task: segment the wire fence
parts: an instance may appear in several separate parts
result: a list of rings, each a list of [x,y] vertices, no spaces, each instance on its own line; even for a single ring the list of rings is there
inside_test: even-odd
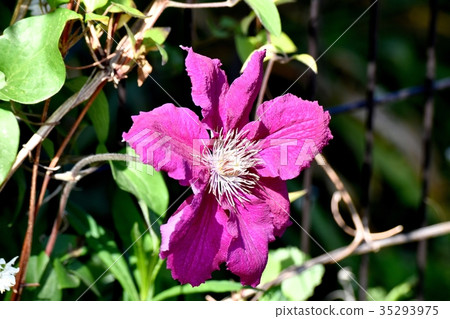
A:
[[[366,99],[347,103],[328,108],[331,115],[346,113],[360,109],[365,110],[365,131],[364,136],[365,144],[360,186],[362,192],[361,205],[361,218],[365,228],[369,228],[371,216],[370,208],[370,187],[372,178],[373,166],[374,131],[374,118],[376,114],[376,105],[389,104],[402,101],[416,95],[423,95],[425,100],[423,108],[423,122],[421,146],[421,192],[420,203],[415,214],[417,228],[426,226],[426,213],[430,182],[431,150],[433,126],[434,102],[434,92],[450,88],[450,78],[435,79],[436,69],[436,49],[437,19],[439,8],[437,0],[428,0],[428,30],[426,50],[426,70],[423,81],[423,85],[405,88],[397,91],[381,95],[375,95],[377,84],[377,54],[378,26],[380,18],[380,7],[384,1],[381,0],[370,0],[369,32],[367,36],[368,49],[367,54],[367,68]],[[317,58],[318,45],[320,36],[318,22],[320,7],[320,0],[311,0],[308,29],[308,42],[309,54]],[[424,292],[425,270],[427,259],[427,240],[420,240],[417,245],[417,259],[416,257],[418,282],[416,294],[416,299],[424,300]],[[364,254],[361,260],[358,279],[360,287],[358,296],[360,300],[366,300],[370,267],[370,259],[369,254]],[[303,200],[302,213],[302,227],[309,231],[311,220],[311,199],[308,194]],[[316,75],[309,78],[309,98],[314,98],[316,91]],[[307,170],[304,176],[304,187],[310,194],[311,186],[311,170]],[[302,251],[308,252],[310,239],[303,232],[301,238]]]

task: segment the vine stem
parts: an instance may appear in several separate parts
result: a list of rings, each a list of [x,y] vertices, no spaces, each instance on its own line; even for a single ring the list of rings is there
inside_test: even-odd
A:
[[[274,53],[273,56],[270,58],[266,68],[262,82],[261,88],[260,90],[256,104],[257,107],[262,103],[265,93],[267,89],[268,83],[273,67],[274,64],[276,60],[276,56]]]
[[[53,225],[52,230],[47,243],[45,251],[46,255],[50,256],[53,250],[64,213],[67,202],[70,194],[77,181],[85,175],[81,174],[80,173],[83,167],[90,165],[97,162],[110,161],[134,161],[138,158],[127,154],[105,153],[107,154],[102,154],[92,155],[84,158],[74,165],[71,171],[62,174],[58,174],[56,178],[61,179],[67,181],[66,185],[65,185],[61,196],[58,213]]]
[[[103,88],[106,82],[101,83],[93,94],[77,118],[71,129],[65,138],[63,142],[51,162],[45,175],[37,205],[37,210],[39,209],[42,202],[44,198],[47,187],[50,180],[50,175],[53,168],[55,168],[68,144],[87,112],[94,101]],[[58,214],[55,219],[49,241],[49,243],[52,238],[52,234],[56,241],[56,235],[53,235],[54,232],[57,232],[61,221]],[[46,250],[46,254],[49,256],[50,254]]]
[[[18,0],[12,18],[10,22],[10,25],[12,25],[16,22],[24,18],[28,10],[31,0]]]
[[[261,286],[258,291],[250,289],[245,289],[239,293],[241,298],[251,298],[255,300],[259,299],[265,291],[275,286],[280,285],[283,281],[300,274],[314,266],[320,264],[327,264],[336,263],[345,258],[356,255],[360,255],[378,251],[383,248],[393,246],[405,244],[418,241],[445,235],[450,234],[450,221],[437,224],[421,228],[406,234],[398,234],[392,237],[382,239],[368,243],[367,242],[360,245],[353,250],[352,253],[347,255],[343,254],[344,251],[348,250],[348,246],[342,247],[326,253],[309,260],[300,266],[291,266],[282,271],[277,278]]]
[[[19,272],[16,278],[16,284],[13,290],[13,293],[10,300],[19,300],[20,298],[23,287],[22,283],[23,281],[24,275],[26,272],[28,261],[31,253],[32,241],[34,226],[36,215],[36,194],[38,170],[40,158],[41,148],[42,144],[41,143],[37,145],[33,165],[32,173],[30,194],[29,205],[29,212],[27,228],[20,256],[19,268]],[[41,122],[45,121],[47,117],[50,100],[51,99],[47,99],[44,105],[44,108],[41,117]]]
[[[33,136],[29,139],[27,143],[23,145],[16,157],[16,159],[11,169],[0,188],[0,192],[12,176],[28,156],[36,147],[40,143],[48,136],[53,129],[67,113],[78,105],[90,98],[90,97],[95,91],[101,83],[105,82],[109,77],[110,70],[105,69],[99,72],[89,81],[85,83],[81,90],[73,95],[62,104],[57,109],[45,122]]]

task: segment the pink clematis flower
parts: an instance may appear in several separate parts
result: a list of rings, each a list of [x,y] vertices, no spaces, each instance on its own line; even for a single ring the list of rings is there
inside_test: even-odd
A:
[[[305,101],[291,94],[287,94],[261,104],[256,113],[258,120],[249,122],[249,114],[262,83],[264,51],[255,52],[242,75],[230,85],[218,59],[213,59],[197,54],[190,48],[183,48],[188,51],[186,67],[192,83],[192,96],[194,103],[202,108],[202,121],[189,109],[165,104],[149,112],[142,112],[133,118],[133,124],[129,132],[123,134],[123,138],[133,147],[142,161],[164,171],[183,185],[191,185],[193,192],[161,228],[162,241],[160,251],[160,258],[167,258],[167,266],[176,280],[196,286],[211,278],[211,273],[225,262],[229,270],[240,277],[243,285],[257,286],[267,262],[269,243],[282,234],[290,224],[288,194],[285,180],[294,178],[307,166],[332,137],[328,126],[330,117],[317,102]]]

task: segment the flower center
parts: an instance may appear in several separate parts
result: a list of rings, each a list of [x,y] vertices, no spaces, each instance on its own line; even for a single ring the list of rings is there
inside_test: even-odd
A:
[[[223,136],[222,131],[219,133],[219,137],[213,141],[213,146],[204,148],[202,160],[210,169],[209,188],[209,192],[213,194],[219,202],[225,200],[233,207],[235,207],[235,198],[241,202],[249,201],[244,194],[250,194],[251,191],[257,184],[259,177],[252,169],[261,161],[255,156],[259,153],[258,142],[254,142],[242,137],[248,132],[243,132],[237,133],[237,130],[232,130]]]

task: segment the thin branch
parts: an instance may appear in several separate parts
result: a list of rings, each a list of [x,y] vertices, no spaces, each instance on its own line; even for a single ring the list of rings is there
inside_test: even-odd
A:
[[[20,300],[23,288],[23,283],[26,272],[27,266],[31,252],[31,251],[35,220],[37,215],[36,196],[37,180],[41,149],[42,143],[37,145],[32,171],[28,218],[27,228],[20,256],[19,271],[16,277],[16,283],[10,300]],[[47,99],[44,105],[44,108],[41,117],[42,122],[46,121],[50,100],[51,99]]]
[[[0,193],[6,184],[6,183],[20,166],[34,148],[46,138],[60,120],[71,110],[78,105],[90,98],[90,97],[102,82],[106,81],[109,77],[108,70],[106,69],[99,72],[89,81],[87,81],[80,91],[74,94],[61,105],[45,122],[39,129],[22,148],[17,155],[14,163],[11,169],[0,188]]]
[[[277,58],[275,54],[273,54],[269,60],[269,61],[266,68],[262,82],[261,87],[256,104],[257,108],[262,102],[268,85],[268,81],[273,68],[273,66]]]
[[[333,217],[339,226],[347,233],[355,237],[358,231],[362,231],[364,234],[364,239],[368,242],[381,239],[398,234],[403,230],[403,227],[399,225],[389,230],[383,232],[373,233],[368,232],[363,225],[352,199],[338,175],[326,161],[322,155],[317,155],[316,160],[319,165],[326,173],[337,190],[333,195],[331,203],[331,209]],[[345,224],[344,220],[340,215],[338,204],[340,200],[343,200],[347,206],[349,210],[356,228],[354,229]]]
[[[106,82],[103,82],[92,95],[72,126],[70,131],[66,136],[63,142],[58,150],[56,154],[53,158],[49,166],[50,170],[47,170],[41,189],[39,199],[37,205],[37,210],[41,206],[48,184],[50,180],[51,169],[55,168],[65,149],[78,127],[81,122],[92,104],[98,95],[101,91]],[[50,234],[49,242],[54,237],[56,240],[56,235],[53,233],[58,231],[61,220],[58,214],[55,220],[51,235]],[[47,251],[46,249],[47,255],[51,255]],[[48,242],[47,246],[50,244]]]
[[[437,224],[421,228],[406,234],[399,234],[393,237],[362,244],[355,249],[350,255],[345,256],[345,258],[351,256],[365,254],[378,251],[383,248],[392,246],[399,245],[440,236],[450,234],[450,221]],[[259,288],[265,291],[280,284],[285,280],[297,275],[314,266],[320,264],[328,264],[335,263],[343,259],[342,256],[344,256],[343,251],[347,250],[347,246],[332,251],[309,260],[300,266],[291,266],[282,271],[278,277],[271,281],[263,285]],[[248,298],[254,295],[261,295],[260,292],[253,292],[253,295],[249,294],[245,294]]]
[[[31,0],[18,0],[13,14],[12,18],[10,22],[10,25],[12,25],[18,21],[24,18],[28,10]]]
[[[116,53],[115,51],[114,53],[110,54],[104,58],[93,63],[88,65],[76,67],[77,66],[70,66],[66,64],[65,67],[69,69],[73,69],[77,70],[86,69],[98,66],[102,66],[100,67],[103,68],[102,64],[110,59],[117,54]]]
[[[125,154],[106,153],[108,154],[102,154],[92,155],[84,158],[74,165],[71,171],[67,172],[63,174],[59,174],[58,179],[67,181],[62,193],[57,216],[53,225],[51,233],[46,247],[45,252],[49,257],[53,250],[64,213],[67,202],[71,192],[77,181],[87,174],[80,174],[83,167],[90,165],[97,162],[111,161],[133,161],[137,160],[137,157]]]

